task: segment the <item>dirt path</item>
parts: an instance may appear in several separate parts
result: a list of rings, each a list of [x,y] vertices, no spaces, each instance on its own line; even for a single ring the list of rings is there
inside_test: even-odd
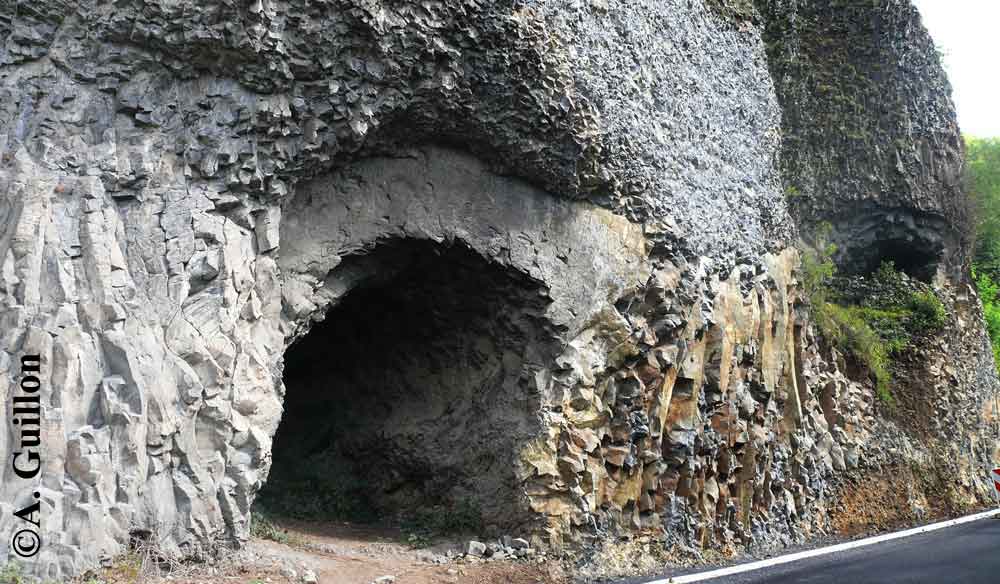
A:
[[[369,584],[383,578],[396,584],[472,583],[493,584],[509,583],[514,584],[555,583],[565,579],[558,563],[539,559],[495,561],[461,557],[460,543],[442,541],[429,548],[415,549],[401,542],[403,538],[398,531],[341,524],[315,524],[299,522],[287,522],[282,525],[290,543],[261,540],[254,541],[253,545],[261,556],[294,562],[313,570],[322,584]]]
[[[122,557],[110,567],[81,577],[76,583],[129,584],[212,584],[226,582],[245,584],[457,584],[566,584],[568,580],[559,562],[538,556],[525,559],[484,559],[462,556],[460,541],[440,541],[432,546],[417,549],[405,544],[399,531],[332,523],[314,523],[283,521],[277,534],[273,539],[255,538],[245,548],[213,564],[185,565],[166,575],[150,575],[156,570],[134,554]]]

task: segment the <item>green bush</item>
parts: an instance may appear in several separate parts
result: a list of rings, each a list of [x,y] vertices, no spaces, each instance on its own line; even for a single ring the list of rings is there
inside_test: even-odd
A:
[[[836,245],[827,241],[833,225],[825,221],[817,227],[815,245],[802,250],[800,265],[800,279],[805,292],[808,299],[815,304],[827,299],[830,281],[836,275],[836,268],[832,258],[837,249]]]
[[[886,309],[867,307],[854,307],[867,326],[871,328],[885,346],[889,354],[896,354],[909,346],[911,337],[909,327],[908,314],[905,310],[895,309]]]
[[[909,329],[915,334],[924,334],[938,331],[945,325],[947,316],[946,310],[940,299],[930,290],[912,292],[908,307],[910,311],[909,322]]]

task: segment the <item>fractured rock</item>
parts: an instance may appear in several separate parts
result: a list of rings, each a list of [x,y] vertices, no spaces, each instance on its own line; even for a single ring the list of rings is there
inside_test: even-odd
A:
[[[0,19],[0,385],[9,397],[38,381],[39,475],[23,479],[8,466],[0,482],[0,540],[7,542],[20,527],[12,512],[39,500],[43,548],[24,568],[39,579],[67,579],[125,551],[137,535],[154,538],[166,556],[209,556],[248,540],[253,502],[315,451],[389,511],[468,512],[497,531],[525,534],[509,546],[519,557],[578,544],[593,533],[659,530],[684,549],[759,546],[796,539],[832,510],[845,467],[860,474],[921,461],[943,470],[938,491],[961,493],[966,505],[990,500],[976,473],[995,461],[997,379],[979,305],[968,286],[961,140],[943,71],[914,8],[905,0],[831,8],[827,2],[760,0],[752,18],[707,1],[398,2],[372,9],[369,2],[170,0],[106,2],[39,0]],[[819,336],[804,299],[802,266],[792,241],[829,222],[841,269],[860,273],[888,259],[937,287],[950,322],[904,379],[934,379],[927,389],[902,381],[897,394],[914,413],[909,422],[884,414],[869,379]],[[8,459],[35,435],[0,431],[0,456]],[[3,409],[4,428],[25,428],[35,419]],[[826,46],[859,46],[843,64]],[[482,558],[486,546],[469,541],[466,554]]]
[[[467,556],[482,557],[486,556],[487,548],[486,544],[474,540],[470,540],[465,544],[464,552]]]

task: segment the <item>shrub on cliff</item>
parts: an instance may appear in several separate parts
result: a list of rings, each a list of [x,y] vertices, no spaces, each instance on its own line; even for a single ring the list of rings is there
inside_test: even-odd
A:
[[[947,317],[946,309],[938,297],[931,290],[920,290],[912,293],[909,300],[908,308],[910,312],[908,326],[910,331],[915,334],[924,334],[939,331],[945,324]]]
[[[849,354],[866,367],[874,379],[877,396],[888,405],[894,405],[891,389],[893,357],[911,346],[913,339],[940,330],[946,322],[947,312],[942,302],[927,285],[911,279],[896,269],[892,262],[883,262],[877,271],[865,276],[839,277],[832,259],[836,247],[826,243],[821,229],[816,248],[804,250],[802,258],[801,280],[820,334],[828,343]],[[1000,309],[997,322],[1000,334]]]
[[[870,316],[863,307],[847,306],[827,302],[817,307],[817,319],[821,333],[826,340],[846,352],[852,355],[865,365],[875,380],[876,393],[881,400],[891,406],[894,402],[890,388],[892,378],[891,369],[891,357],[895,346],[887,342],[874,330],[869,321]]]

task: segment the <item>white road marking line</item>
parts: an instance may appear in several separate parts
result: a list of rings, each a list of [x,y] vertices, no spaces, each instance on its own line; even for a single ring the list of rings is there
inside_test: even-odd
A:
[[[754,571],[765,568],[789,563],[805,559],[853,549],[933,531],[999,515],[1000,509],[996,509],[959,518],[931,524],[903,531],[881,535],[822,548],[799,552],[759,561],[699,573],[648,581],[644,584],[683,584],[701,581]]]

